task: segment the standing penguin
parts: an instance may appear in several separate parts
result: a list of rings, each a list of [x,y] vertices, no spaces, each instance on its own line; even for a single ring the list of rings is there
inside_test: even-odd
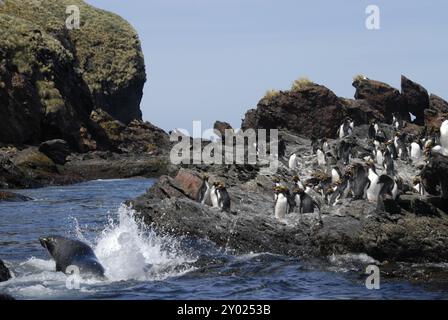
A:
[[[415,176],[413,180],[413,190],[414,190],[419,193],[418,194],[423,196],[426,195],[426,191],[422,182],[422,180],[420,176]]]
[[[379,177],[377,173],[376,172],[375,165],[373,162],[369,161],[366,163],[367,167],[368,173],[367,177],[369,181],[369,183],[366,192],[367,200],[370,202],[376,202],[378,201],[378,197],[381,189],[381,185],[378,183],[379,179]]]
[[[289,203],[288,199],[287,194],[288,189],[283,186],[279,186],[274,188],[275,197],[275,201],[274,210],[275,218],[279,220],[284,220],[286,216],[286,215],[289,211]]]
[[[331,180],[333,184],[337,183],[341,179],[342,175],[340,170],[339,167],[336,166],[332,168],[331,175]]]
[[[320,210],[319,204],[308,194],[302,189],[296,189],[294,190],[294,194],[297,199],[298,196],[298,201],[296,200],[299,204],[299,213],[301,214],[308,213],[312,213],[316,210]]]
[[[383,200],[386,195],[388,196],[392,198],[390,199],[396,200],[398,196],[398,186],[394,179],[387,175],[381,175],[378,180],[378,185],[380,185],[380,190],[378,196],[378,197],[382,197]]]
[[[386,142],[386,147],[387,149],[391,155],[393,160],[397,160],[398,158],[397,149],[396,151],[395,145],[393,140],[388,140],[390,141]]]
[[[349,118],[345,118],[339,128],[337,133],[340,139],[352,134],[353,129],[351,127],[351,119]]]
[[[387,175],[394,176],[395,174],[395,167],[393,158],[388,148],[384,153],[384,159],[382,165],[385,170]]]
[[[400,114],[396,113],[393,113],[393,119],[392,124],[395,130],[399,131],[400,130],[404,128],[404,123]]]
[[[352,192],[353,196],[353,200],[359,200],[365,198],[366,191],[369,184],[369,182],[366,169],[360,164],[356,163],[348,169],[348,174],[350,177],[350,188]]]
[[[326,160],[326,156],[324,152],[323,153],[322,149],[318,148],[317,151],[317,157],[318,165],[321,166],[325,166],[327,162]]]
[[[197,198],[196,198],[199,203],[204,204],[209,200],[211,191],[211,188],[209,184],[209,177],[206,175],[203,176],[203,177],[201,186],[198,192]]]
[[[409,149],[410,158],[417,161],[421,159],[423,155],[422,149],[418,141],[416,140],[414,140],[411,144]]]
[[[217,189],[219,185],[219,182],[214,182],[211,188],[210,193],[210,198],[212,203],[212,207],[217,208],[219,208],[219,203],[218,198]]]
[[[289,168],[289,169],[294,170],[297,168],[297,157],[296,153],[294,153],[290,156],[288,164]]]
[[[226,212],[230,212],[230,210],[231,202],[230,197],[224,184],[222,183],[218,183],[216,187],[216,191],[218,203],[218,207],[223,211]]]
[[[369,140],[370,139],[375,139],[377,130],[376,129],[376,121],[372,121],[369,126],[368,133]]]

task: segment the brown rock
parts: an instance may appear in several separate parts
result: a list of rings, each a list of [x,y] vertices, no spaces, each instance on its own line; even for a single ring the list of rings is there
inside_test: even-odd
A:
[[[293,91],[281,92],[273,97],[267,98],[263,98],[258,104],[257,108],[247,112],[242,124],[242,129],[245,130],[250,128],[257,129],[282,129],[287,130],[293,133],[309,137],[313,136],[320,137],[335,137],[339,127],[346,114],[342,100],[335,95],[332,91],[323,86],[315,84],[311,84]]]
[[[410,117],[407,111],[400,109],[400,94],[398,90],[385,83],[368,79],[356,79],[352,85],[356,88],[355,97],[356,100],[367,100],[373,108],[379,111],[385,118],[388,122],[392,120],[392,113],[399,112],[405,120],[409,121]]]
[[[182,189],[191,199],[195,200],[197,197],[198,192],[202,184],[202,179],[193,171],[184,169],[180,169],[175,178],[175,180]]]
[[[424,111],[425,119],[425,124],[430,132],[436,132],[439,130],[444,117],[448,116],[448,102],[437,96],[431,93],[430,100],[430,107]]]

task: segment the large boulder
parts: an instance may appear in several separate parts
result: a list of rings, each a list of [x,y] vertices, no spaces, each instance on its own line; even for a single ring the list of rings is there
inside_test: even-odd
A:
[[[364,124],[370,124],[371,121],[374,120],[378,121],[380,123],[385,123],[385,118],[384,114],[374,107],[366,100],[359,100],[345,99],[344,104],[348,115],[354,122],[356,126]]]
[[[355,97],[356,100],[366,100],[374,109],[378,110],[388,122],[392,120],[392,113],[397,112],[401,114],[404,120],[410,120],[410,116],[406,110],[401,110],[400,105],[400,92],[396,89],[385,83],[378,81],[360,77],[354,80],[352,85],[356,88]]]
[[[312,83],[297,89],[279,93],[273,96],[264,97],[258,104],[256,109],[249,110],[246,114],[242,124],[242,129],[245,130],[250,128],[257,129],[283,129],[299,135],[331,138],[336,136],[338,128],[346,115],[342,100],[335,95],[332,91],[325,87],[317,84]]]
[[[146,77],[143,56],[139,39],[135,31],[126,21],[114,14],[95,8],[81,0],[58,0],[36,1],[8,0],[0,8],[0,117],[3,121],[0,130],[0,142],[17,144],[36,144],[43,141],[59,138],[66,140],[75,151],[90,151],[92,147],[107,148],[97,135],[95,124],[88,117],[95,106],[105,110],[116,119],[126,124],[135,119],[141,119],[140,103],[144,84]],[[79,29],[69,31],[65,25],[66,9],[69,5],[77,5],[81,14],[81,24]],[[96,139],[97,147],[90,141]],[[85,139],[91,134],[91,139]]]
[[[143,153],[154,154],[169,150],[170,143],[168,134],[161,129],[148,122],[146,122],[139,120],[133,120],[127,125],[115,119],[105,111],[101,109],[95,109],[90,116],[91,120],[97,124],[99,129],[108,140],[113,150],[128,153]]]
[[[66,163],[66,158],[71,154],[70,148],[68,144],[65,140],[60,139],[57,139],[44,142],[40,145],[39,150],[41,152],[47,156],[57,164],[62,165]]]
[[[424,113],[425,117],[425,124],[429,131],[434,133],[439,130],[444,118],[448,116],[448,102],[436,95],[432,94],[429,99],[430,103],[429,108],[425,109]]]
[[[3,261],[1,259],[0,261],[0,282],[3,282],[9,280],[11,277],[10,271],[8,269],[5,265]]]
[[[417,118],[413,121],[419,125],[425,125],[425,110],[429,108],[430,104],[429,97],[427,90],[419,84],[414,82],[410,80],[404,76],[401,77],[401,109],[411,113]]]

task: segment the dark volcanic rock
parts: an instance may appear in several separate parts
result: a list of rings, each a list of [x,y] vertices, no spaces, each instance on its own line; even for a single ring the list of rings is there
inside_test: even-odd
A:
[[[429,162],[423,169],[421,173],[425,187],[427,192],[433,195],[439,195],[441,194],[444,199],[448,199],[448,158],[440,154],[433,154]]]
[[[228,130],[233,130],[232,126],[228,123],[226,122],[216,121],[214,124],[214,130],[218,131],[220,133],[221,137],[224,137],[225,135],[225,131]]]
[[[139,39],[134,29],[125,21],[117,15],[95,8],[81,0],[51,0],[40,2],[26,2],[19,0],[11,0],[0,6],[0,116],[2,123],[0,130],[0,142],[9,143],[18,145],[27,144],[37,145],[41,142],[53,139],[65,139],[74,151],[84,152],[109,149],[108,143],[90,120],[89,116],[94,107],[102,108],[115,118],[127,124],[136,119],[141,120],[140,103],[144,84],[146,80],[144,60]],[[65,25],[65,19],[59,18],[69,5],[77,5],[84,16],[81,28],[75,32],[69,32]]]
[[[342,121],[346,115],[342,100],[335,95],[332,91],[323,86],[315,84],[310,84],[299,89],[280,93],[272,97],[264,97],[258,104],[257,108],[247,112],[242,124],[242,129],[245,130],[250,128],[257,129],[282,129],[287,130],[293,133],[309,137],[313,136],[318,137],[335,137],[338,129]]]
[[[384,114],[374,107],[366,100],[357,100],[345,99],[344,102],[348,116],[353,119],[356,126],[364,124],[370,124],[370,120],[375,120],[380,123],[384,123],[385,119]]]
[[[41,152],[47,156],[57,164],[58,164],[62,165],[66,163],[66,159],[70,154],[70,148],[67,142],[63,140],[59,139],[54,139],[56,140],[52,140],[44,142],[40,145],[39,150]]]
[[[427,90],[420,85],[408,79],[404,76],[401,77],[401,109],[411,113],[417,118],[413,121],[419,125],[425,125],[425,119],[424,117],[425,111],[430,105],[429,100],[429,96]]]
[[[425,124],[430,132],[438,132],[443,121],[444,117],[448,116],[448,102],[439,97],[435,95],[431,94],[430,99],[430,107],[424,111],[425,119]]]
[[[4,264],[2,260],[0,260],[0,282],[3,282],[9,280],[11,277],[10,271],[8,269]]]
[[[28,201],[32,200],[32,199],[26,196],[15,193],[4,191],[0,191],[0,203],[1,201],[16,202]]]
[[[400,92],[396,89],[382,82],[368,79],[359,79],[354,80],[353,85],[356,89],[355,95],[355,99],[360,100],[367,100],[373,108],[377,110],[385,117],[388,122],[392,120],[392,113],[398,112],[402,115],[404,120],[410,120],[410,117],[406,110],[400,110]]]
[[[1,294],[0,292],[0,301],[11,301],[15,300],[14,298],[9,295],[5,294]]]

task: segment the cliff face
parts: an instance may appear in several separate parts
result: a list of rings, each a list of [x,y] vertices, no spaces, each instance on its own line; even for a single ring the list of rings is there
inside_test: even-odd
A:
[[[101,109],[126,125],[135,119],[141,120],[141,112],[139,106],[146,77],[143,56],[137,34],[128,23],[116,15],[96,9],[80,0],[6,0],[0,7],[0,120],[0,142],[7,144],[35,144],[49,139],[60,138],[67,140],[73,149],[82,152],[98,149],[108,149],[112,146],[104,131],[91,117],[92,110]],[[77,5],[80,10],[80,29],[67,30],[65,23],[68,16],[65,9],[70,5]]]

